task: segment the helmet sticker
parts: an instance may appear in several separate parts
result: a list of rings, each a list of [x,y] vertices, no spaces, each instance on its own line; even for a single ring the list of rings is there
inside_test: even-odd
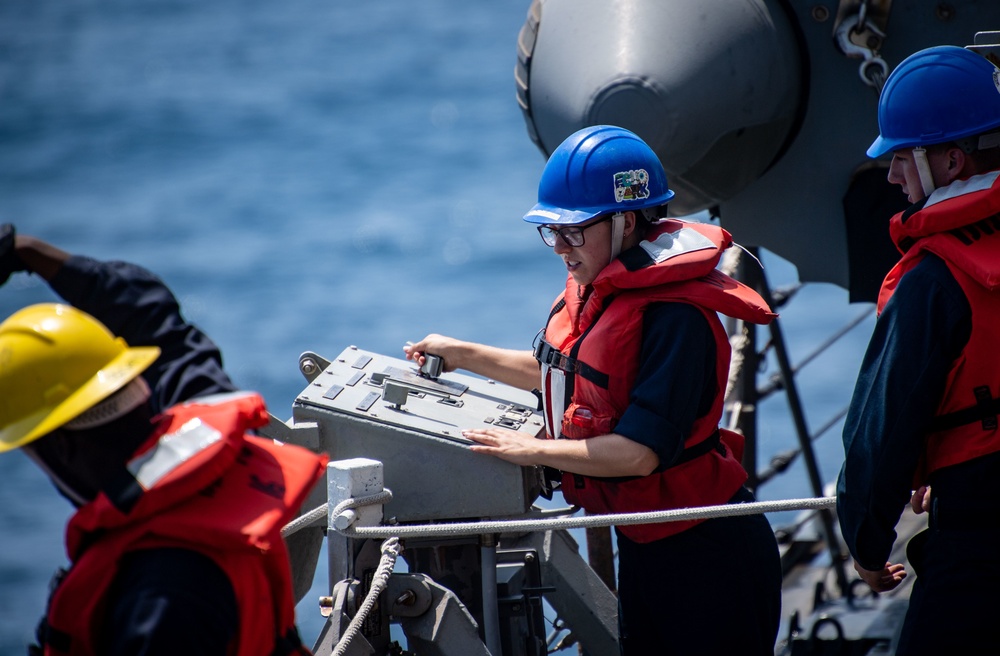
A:
[[[993,70],[993,82],[999,93],[1000,91],[1000,68]]]
[[[637,169],[635,170],[625,171],[614,174],[614,183],[615,197],[617,202],[641,200],[649,197],[650,193],[648,188],[649,176],[645,169]]]

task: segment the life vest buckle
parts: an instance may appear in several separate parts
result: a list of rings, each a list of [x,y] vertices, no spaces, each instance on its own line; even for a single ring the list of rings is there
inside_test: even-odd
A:
[[[981,410],[983,414],[981,421],[983,430],[994,430],[998,427],[997,414],[990,414],[993,400],[989,387],[984,385],[977,387],[973,390],[976,400],[976,404]]]
[[[579,365],[578,360],[564,354],[544,340],[540,340],[535,346],[533,356],[542,364],[558,369],[567,373],[577,373],[579,369]]]

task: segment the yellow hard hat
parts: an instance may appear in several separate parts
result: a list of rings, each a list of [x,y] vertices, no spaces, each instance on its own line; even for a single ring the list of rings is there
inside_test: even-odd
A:
[[[161,350],[157,347],[129,347],[123,339],[116,337],[102,324],[87,313],[63,304],[48,303],[29,306],[15,313],[0,324],[0,453],[31,442],[62,426],[124,386],[154,362]]]

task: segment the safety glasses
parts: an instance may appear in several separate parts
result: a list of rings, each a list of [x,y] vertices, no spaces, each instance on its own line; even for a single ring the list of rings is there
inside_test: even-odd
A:
[[[556,227],[548,225],[538,225],[537,229],[543,241],[547,246],[551,247],[555,246],[557,236],[561,238],[566,244],[572,247],[582,247],[585,243],[584,231],[588,228],[612,219],[615,215],[609,214],[593,222],[582,226],[574,226]]]

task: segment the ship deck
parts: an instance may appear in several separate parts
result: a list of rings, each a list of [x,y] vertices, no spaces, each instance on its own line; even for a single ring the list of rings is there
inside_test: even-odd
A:
[[[782,618],[775,654],[791,654],[791,643],[812,638],[832,642],[840,640],[868,643],[872,653],[892,654],[902,618],[905,613],[915,576],[906,557],[906,545],[911,537],[927,527],[927,514],[916,515],[908,505],[896,526],[897,538],[889,562],[905,564],[908,575],[896,589],[876,595],[859,579],[849,555],[844,563],[844,573],[852,594],[849,598],[841,593],[829,553],[822,539],[818,522],[814,521],[803,527],[794,541],[781,547],[783,562],[786,566],[782,594]],[[870,653],[855,649],[852,653]]]

